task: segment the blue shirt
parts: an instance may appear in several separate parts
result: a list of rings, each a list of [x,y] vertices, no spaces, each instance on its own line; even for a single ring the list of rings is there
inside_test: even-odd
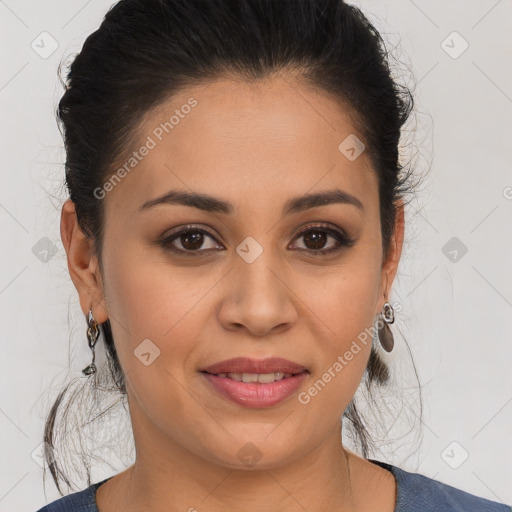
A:
[[[419,474],[406,471],[396,466],[371,459],[366,459],[392,472],[395,477],[397,485],[397,498],[394,512],[512,512],[511,506],[482,498]],[[99,512],[95,500],[96,489],[112,477],[110,477],[92,485],[82,491],[76,492],[58,499],[36,512]]]

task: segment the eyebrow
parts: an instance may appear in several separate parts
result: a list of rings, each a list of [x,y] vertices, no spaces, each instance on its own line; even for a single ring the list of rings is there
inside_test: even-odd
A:
[[[202,193],[193,193],[185,191],[173,190],[157,198],[147,201],[140,206],[139,211],[144,211],[157,205],[166,204],[182,205],[196,208],[208,212],[228,214],[233,214],[234,208],[232,204],[224,200]],[[334,189],[315,193],[307,194],[290,199],[285,203],[282,213],[283,216],[304,211],[308,209],[331,204],[345,204],[352,205],[363,211],[364,209],[362,202],[356,197],[340,189]]]

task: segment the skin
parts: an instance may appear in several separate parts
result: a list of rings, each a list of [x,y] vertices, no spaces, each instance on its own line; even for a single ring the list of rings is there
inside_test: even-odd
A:
[[[206,510],[211,511],[394,511],[396,484],[393,474],[345,449],[340,442],[341,417],[359,385],[370,354],[371,341],[307,404],[299,403],[297,393],[309,389],[365,329],[369,329],[388,298],[400,258],[404,231],[404,209],[400,202],[390,253],[383,262],[377,177],[365,152],[351,162],[337,148],[350,133],[363,140],[343,105],[325,93],[302,85],[290,76],[278,76],[254,86],[228,78],[185,89],[145,115],[138,128],[139,148],[154,129],[194,96],[199,104],[103,199],[106,213],[101,272],[93,247],[76,222],[73,204],[68,199],[62,208],[61,231],[72,279],[77,289],[84,314],[91,308],[98,323],[110,319],[118,355],[125,374],[137,456],[135,464],[100,487],[96,495],[100,512],[147,510],[158,511]],[[236,355],[260,359],[277,355],[299,363],[310,370],[309,376],[294,396],[273,407],[251,409],[232,403],[212,390],[198,369]],[[212,213],[181,205],[159,205],[139,213],[138,208],[145,202],[176,188],[209,194],[233,203],[234,214]],[[308,193],[339,188],[359,198],[364,210],[348,204],[330,204],[282,217],[280,208],[288,199]],[[211,255],[179,256],[158,244],[172,228],[194,223],[211,232],[215,239],[206,236],[200,249]],[[310,256],[314,244],[297,235],[301,228],[326,223],[355,239],[355,244],[325,256]],[[238,245],[250,235],[263,247],[263,254],[249,264],[235,252]],[[146,367],[133,353],[145,338],[159,348],[160,356]],[[236,455],[250,441],[262,455],[256,465],[248,468]],[[337,247],[336,239],[329,235],[322,248]],[[185,251],[179,237],[171,245]]]

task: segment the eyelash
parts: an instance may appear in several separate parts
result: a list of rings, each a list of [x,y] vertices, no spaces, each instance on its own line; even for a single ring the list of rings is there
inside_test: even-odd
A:
[[[338,242],[338,246],[327,250],[323,249],[318,250],[298,249],[300,251],[308,253],[308,255],[319,256],[325,255],[351,247],[355,244],[355,240],[350,238],[340,231],[334,229],[326,225],[314,225],[306,228],[300,231],[294,239],[297,239],[311,232],[325,232],[334,238]],[[173,232],[159,243],[163,248],[172,252],[182,255],[201,256],[205,252],[216,249],[196,250],[187,250],[179,249],[170,244],[184,233],[195,233],[200,232],[210,237],[218,243],[214,236],[206,230],[194,225],[189,225],[181,228],[177,231]]]

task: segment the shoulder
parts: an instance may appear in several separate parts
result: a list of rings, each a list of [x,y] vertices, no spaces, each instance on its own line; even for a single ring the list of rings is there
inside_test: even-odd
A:
[[[490,500],[474,495],[420,474],[407,471],[396,466],[381,462],[372,460],[393,473],[397,481],[397,499],[395,512],[512,512],[512,506]]]
[[[95,497],[97,488],[110,478],[108,478],[93,484],[81,491],[76,492],[60,498],[50,503],[37,511],[38,512],[99,512],[96,503]]]

